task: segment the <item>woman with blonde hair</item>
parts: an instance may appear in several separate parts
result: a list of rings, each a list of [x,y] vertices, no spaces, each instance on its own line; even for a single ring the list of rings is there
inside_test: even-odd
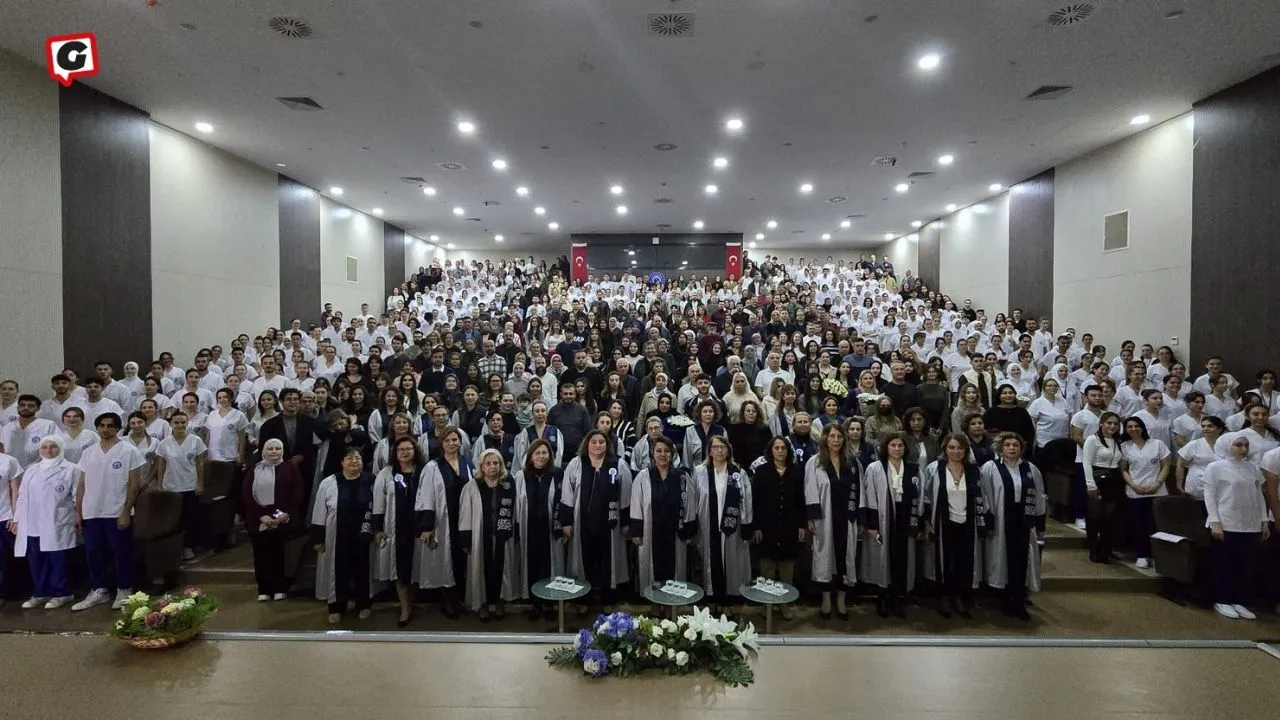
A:
[[[527,499],[522,484],[509,474],[501,452],[493,447],[480,452],[475,479],[463,487],[460,499],[458,528],[463,551],[467,556],[466,606],[476,612],[481,622],[505,618],[505,602],[525,597],[526,592],[522,572],[525,564],[521,555],[521,531],[525,526]]]
[[[832,591],[836,593],[836,612],[841,620],[847,620],[846,591],[855,587],[857,580],[856,558],[858,534],[858,517],[862,484],[862,467],[848,454],[844,429],[832,423],[823,429],[817,455],[806,461],[804,472],[804,490],[809,532],[813,535],[811,577],[822,589],[821,617],[828,620],[832,612]]]
[[[759,403],[760,399],[751,389],[746,375],[740,371],[734,373],[729,391],[721,398],[727,409],[726,423],[734,423],[739,422],[742,405],[747,402]]]

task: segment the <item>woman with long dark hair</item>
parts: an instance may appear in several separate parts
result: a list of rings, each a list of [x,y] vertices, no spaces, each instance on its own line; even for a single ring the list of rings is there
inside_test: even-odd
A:
[[[914,587],[916,542],[924,528],[921,522],[923,488],[918,464],[906,458],[906,442],[900,432],[891,432],[880,440],[880,460],[867,467],[864,474],[861,504],[861,525],[865,530],[868,543],[864,546],[862,576],[866,581],[880,588],[876,613],[885,618],[891,612],[900,618],[905,618],[904,597]]]
[[[784,437],[774,437],[768,441],[761,463],[752,477],[754,527],[760,531],[760,542],[757,549],[761,576],[794,585],[795,564],[801,549],[809,536],[806,506],[806,465],[796,462],[790,445]],[[782,610],[784,619],[792,619],[793,613],[790,605],[785,605]]]
[[[1086,437],[1082,450],[1082,465],[1088,497],[1095,500],[1094,511],[1087,519],[1086,527],[1091,561],[1098,563],[1110,563],[1125,503],[1125,484],[1119,468],[1122,460],[1121,443],[1121,420],[1115,412],[1106,411],[1100,416],[1097,432]]]
[[[804,468],[804,496],[809,531],[813,534],[811,578],[822,590],[821,616],[827,620],[832,614],[832,593],[836,596],[835,610],[841,620],[848,620],[846,592],[857,585],[857,563],[858,517],[864,472],[859,464],[847,451],[844,429],[833,423],[823,429],[818,447],[818,454],[807,461]]]
[[[618,587],[629,583],[629,577],[624,532],[629,526],[632,477],[625,463],[611,449],[612,441],[608,434],[599,430],[591,430],[584,437],[576,457],[570,460],[564,469],[559,514],[563,534],[569,543],[568,572],[591,583],[593,604],[599,605],[613,602]]]
[[[565,540],[559,520],[558,511],[563,474],[555,463],[559,456],[558,450],[544,439],[538,437],[529,444],[523,455],[523,463],[518,472],[518,483],[524,487],[527,498],[526,523],[521,529],[525,567],[523,575],[529,588],[539,580],[563,575],[565,571]],[[540,616],[550,620],[554,610],[553,606],[535,598],[528,614],[530,621]]]
[[[394,582],[400,611],[397,626],[403,628],[409,623],[412,609],[412,582],[416,577],[423,547],[415,530],[415,503],[419,492],[421,476],[425,462],[413,438],[406,434],[395,439],[390,451],[391,461],[377,473],[374,483],[373,516],[375,535],[375,551],[374,574],[376,580]],[[404,422],[408,416],[397,415]]]
[[[982,579],[982,548],[980,541],[987,528],[988,513],[982,493],[980,469],[969,461],[969,444],[963,434],[951,433],[942,440],[942,457],[928,464],[924,472],[924,494],[926,505],[927,526],[926,534],[932,536],[932,562],[925,572],[937,582],[940,590],[939,611],[943,617],[950,617],[953,611],[965,618],[970,618],[974,590]]]
[[[1154,509],[1154,498],[1169,495],[1166,483],[1171,463],[1171,452],[1162,441],[1150,438],[1145,424],[1138,417],[1129,417],[1124,421],[1125,439],[1121,446],[1122,455],[1121,470],[1126,487],[1126,507],[1137,556],[1136,566],[1144,569],[1150,567],[1151,548],[1150,535],[1155,532]]]
[[[1002,605],[1005,614],[1026,621],[1031,620],[1026,608],[1027,592],[1040,590],[1040,559],[1036,544],[1044,537],[1045,503],[1043,478],[1038,468],[1024,458],[1024,441],[1016,433],[1002,432],[994,440],[998,455],[981,468],[981,479],[984,499],[992,517],[985,545],[986,582],[990,587],[1003,591]]]
[[[742,403],[738,421],[729,425],[727,435],[734,450],[734,460],[741,467],[750,468],[755,461],[762,456],[762,451],[772,435],[763,420],[762,412],[758,403],[753,400],[748,400]]]

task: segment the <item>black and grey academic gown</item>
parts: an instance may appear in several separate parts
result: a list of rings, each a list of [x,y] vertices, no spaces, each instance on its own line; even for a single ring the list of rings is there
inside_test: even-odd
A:
[[[464,545],[459,537],[460,501],[463,489],[471,480],[474,474],[474,468],[469,458],[459,449],[459,468],[457,472],[442,458],[428,463],[422,485],[435,484],[431,474],[438,474],[444,490],[446,515],[443,519],[439,517],[440,507],[435,505],[436,515],[431,527],[426,527],[427,517],[420,517],[420,532],[434,530],[441,548],[448,548],[454,581],[452,584],[466,587],[467,577],[467,560],[463,550]],[[420,491],[418,507],[420,511],[426,500]],[[448,543],[444,541],[443,535],[448,535]],[[442,520],[448,520],[446,526]]]
[[[332,604],[340,597],[349,597],[359,600],[372,595],[374,552],[372,540],[373,477],[363,472],[359,478],[351,481],[331,474],[320,483],[311,516],[311,531],[313,544],[322,544],[326,550],[317,560],[315,598]]]
[[[838,473],[831,468],[819,467],[819,457],[815,456],[806,461],[804,473],[804,489],[807,518],[817,524],[813,535],[811,577],[815,582],[825,584],[831,583],[851,588],[857,583],[857,550],[859,535],[859,514],[863,472],[856,461],[845,460],[844,465]]]
[[[508,475],[496,486],[491,488],[478,476],[464,486],[461,492],[459,510],[459,539],[462,546],[468,549],[464,605],[474,611],[484,605],[526,597],[526,586],[522,574],[524,566],[520,536],[524,522],[526,496],[514,477]]]
[[[713,423],[709,429],[704,429],[700,423],[696,423],[686,428],[682,445],[681,459],[685,467],[692,468],[702,463],[706,457],[706,451],[710,438],[717,435],[727,438],[727,431],[723,426]]]
[[[415,514],[414,520],[415,540],[418,547],[418,565],[413,578],[420,588],[431,589],[455,586],[454,559],[456,520],[456,506],[451,510],[449,488],[445,480],[445,473],[449,475],[453,484],[459,483],[451,468],[441,459],[428,463],[422,472],[413,507]],[[418,539],[423,532],[434,532],[435,548],[423,543]]]
[[[698,548],[702,558],[704,592],[709,596],[740,596],[740,586],[751,579],[751,564],[749,539],[753,519],[751,486],[747,473],[732,463],[719,473],[713,472],[705,463],[694,468],[694,479],[697,513]],[[719,483],[724,483],[724,492],[720,493]]]
[[[865,469],[863,476],[862,509],[862,527],[879,532],[881,542],[867,540],[862,555],[862,579],[881,588],[889,588],[899,594],[911,591],[915,583],[916,539],[920,529],[919,521],[922,508],[922,484],[919,468],[915,463],[903,462],[901,497],[896,496],[892,489],[887,459],[873,463]]]
[[[374,530],[384,532],[387,539],[382,546],[375,548],[374,578],[381,581],[418,582],[422,547],[417,530],[415,504],[419,489],[422,472],[416,467],[406,473],[398,467],[384,467],[375,477],[373,502]]]
[[[507,433],[500,439],[486,431],[474,443],[472,449],[472,465],[478,468],[481,454],[485,451],[491,449],[498,450],[508,468],[516,467],[514,463],[514,444],[516,435]]]
[[[563,472],[553,465],[543,470],[520,470],[517,475],[527,497],[526,521],[521,530],[525,561],[524,577],[530,586],[540,580],[565,574],[565,544],[558,514]]]
[[[543,433],[539,434],[535,426],[530,426],[516,433],[513,448],[513,467],[520,468],[525,466],[528,451],[531,444],[538,439],[543,439],[551,445],[552,462],[556,468],[562,468],[562,455],[564,444],[563,436],[558,428],[549,424],[544,427]]]
[[[986,583],[996,589],[1006,588],[1010,582],[1016,583],[1020,576],[1025,576],[1025,585],[1028,592],[1040,591],[1041,559],[1036,545],[1036,533],[1044,531],[1046,511],[1043,480],[1038,468],[1025,460],[1011,468],[998,458],[989,462],[981,468],[982,491],[986,505],[994,518],[985,541]]]
[[[631,495],[632,477],[628,468],[615,456],[608,456],[599,470],[579,457],[572,458],[564,469],[559,511],[562,525],[570,525],[574,528],[568,550],[568,573],[577,578],[589,581],[596,590],[608,590],[630,582],[624,533],[630,521],[629,507]]]
[[[638,549],[637,564],[638,583],[643,587],[671,580],[683,581],[687,579],[687,561],[686,542],[696,535],[696,507],[692,501],[694,490],[692,477],[688,472],[675,467],[670,467],[664,479],[655,466],[639,472],[633,484],[630,504],[631,536],[643,539]]]
[[[638,478],[640,473],[653,465],[652,445],[648,436],[644,435],[638,439],[632,449],[630,465],[634,478]],[[683,467],[680,456],[677,451],[673,456],[671,462],[673,467],[678,468]]]
[[[965,463],[965,491],[957,491],[950,481],[946,460],[939,460],[929,464],[924,470],[924,493],[926,506],[925,513],[934,531],[933,540],[921,542],[925,577],[938,582],[951,582],[944,574],[946,556],[955,549],[948,546],[943,526],[950,521],[950,506],[952,493],[963,492],[966,509],[965,531],[970,539],[965,545],[972,557],[969,565],[972,569],[971,587],[976,588],[980,584],[983,573],[981,529],[990,518],[981,489],[981,473],[978,467]]]

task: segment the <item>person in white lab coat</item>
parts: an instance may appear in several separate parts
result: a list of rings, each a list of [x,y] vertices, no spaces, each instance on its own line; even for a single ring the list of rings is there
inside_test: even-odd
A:
[[[34,395],[22,394],[17,399],[17,419],[0,427],[0,451],[14,457],[24,469],[41,459],[39,448],[44,438],[58,434],[58,427],[52,420],[36,417],[41,408],[41,400]]]
[[[68,552],[80,544],[76,506],[76,488],[79,469],[62,457],[62,440],[54,434],[43,438],[38,446],[39,460],[26,468],[11,486],[16,488],[13,517],[7,530],[15,536],[14,552],[16,557],[26,557],[33,585],[32,596],[22,604],[23,609],[37,608],[54,609],[62,607],[72,600],[68,563]]]
[[[1246,579],[1254,572],[1259,543],[1268,539],[1269,533],[1262,490],[1263,473],[1250,459],[1250,438],[1241,432],[1225,436],[1230,442],[1226,457],[1210,464],[1204,474],[1205,503],[1213,548],[1213,598],[1215,610],[1224,617],[1251,619],[1257,618],[1244,604]]]

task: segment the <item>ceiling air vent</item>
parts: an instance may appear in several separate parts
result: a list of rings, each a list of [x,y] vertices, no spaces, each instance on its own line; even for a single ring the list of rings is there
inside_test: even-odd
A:
[[[429,183],[426,179],[422,177],[401,177],[400,180],[405,183],[409,184],[418,185],[423,185]]]
[[[843,196],[835,196],[827,199],[826,202],[834,204],[842,203],[847,201],[847,197]]]
[[[687,12],[671,12],[669,13],[650,13],[647,17],[648,35],[656,37],[685,37],[693,34],[695,13]]]
[[[677,148],[677,145],[673,143],[660,143],[653,146],[655,150],[662,152],[669,152]]]
[[[447,171],[463,171],[467,169],[463,164],[456,162],[445,162],[443,163],[437,163],[436,166],[441,169]]]
[[[655,198],[653,202],[656,204],[672,204],[673,200],[671,198],[667,198]]]
[[[312,98],[303,96],[297,96],[295,97],[277,97],[276,99],[290,109],[296,111],[322,111],[324,108]]]
[[[1096,10],[1094,5],[1087,3],[1077,3],[1060,8],[1049,15],[1047,19],[1048,24],[1059,27],[1077,24],[1082,22],[1089,18]]]
[[[871,164],[877,166],[896,166],[897,158],[893,156],[881,156],[874,158],[871,162]]]
[[[909,174],[907,177],[908,180],[921,179],[933,176],[935,174],[931,171],[917,171]]]
[[[500,205],[500,201],[486,200],[482,202],[482,206],[489,207],[496,206]]]
[[[673,226],[672,225],[667,223],[661,223],[656,225],[657,228],[662,229],[669,229]]]
[[[863,219],[867,216],[864,214],[851,214],[846,216],[846,219],[855,220]]]
[[[1061,85],[1044,85],[1034,90],[1023,99],[1029,100],[1054,100],[1059,98],[1073,90],[1073,86]]]
[[[285,37],[296,39],[307,39],[313,36],[314,32],[312,28],[306,21],[295,17],[278,16],[270,18],[267,24],[271,30]]]
[[[791,234],[796,235],[804,234],[805,230],[801,229],[791,230]]]

